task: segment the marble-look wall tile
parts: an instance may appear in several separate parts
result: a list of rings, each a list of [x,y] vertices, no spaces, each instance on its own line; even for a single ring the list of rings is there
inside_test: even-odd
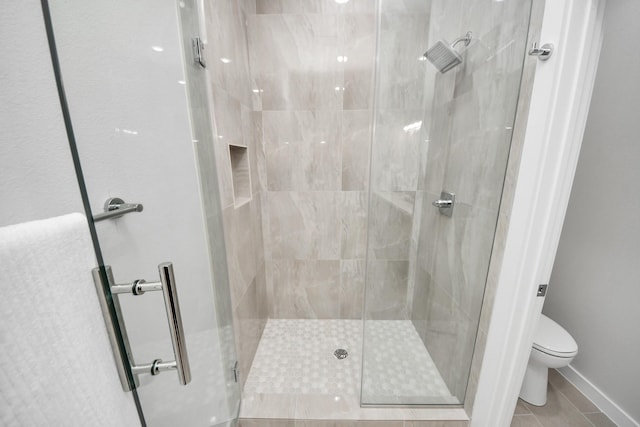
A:
[[[358,319],[362,318],[362,313],[364,301],[365,274],[366,264],[364,259],[357,260],[342,260],[340,263],[341,272],[340,283],[340,319]]]
[[[424,342],[429,327],[428,316],[428,312],[430,293],[430,289],[432,282],[429,266],[424,266],[420,263],[416,263],[414,275],[414,282],[411,297],[410,318],[418,334]]]
[[[371,193],[370,216],[369,255],[373,259],[408,260],[415,199],[415,192],[388,192],[376,191]]]
[[[488,131],[502,129],[506,127],[512,127],[518,98],[513,95],[517,92],[522,71],[518,70],[502,78],[496,79],[472,92],[463,94],[455,99],[452,107],[453,117],[453,125],[451,135],[451,140],[459,140],[481,131]]]
[[[496,230],[491,261],[489,269],[478,330],[479,331],[470,372],[470,381],[465,399],[465,409],[468,413],[472,413],[477,387],[477,381],[479,377],[494,303],[496,290],[504,253],[504,247],[515,190],[516,178],[522,151],[536,67],[538,60],[534,57],[525,57],[523,73],[520,85],[517,112],[515,119],[509,158]],[[538,40],[542,22],[545,0],[533,0],[530,21],[528,40]]]
[[[430,0],[430,17],[429,40],[430,46],[434,44],[437,40],[441,40],[452,41],[469,31],[471,28],[462,27],[461,22],[462,10],[469,2],[444,0]]]
[[[428,315],[427,321],[429,326],[426,334],[423,338],[436,365],[451,392],[461,400],[464,396],[464,387],[459,386],[462,381],[466,387],[466,381],[471,359],[476,330],[472,327],[472,323],[460,309],[445,289],[435,282],[430,288]]]
[[[258,288],[255,278],[239,300],[237,306],[234,310],[234,322],[235,340],[238,351],[238,362],[241,379],[241,385],[245,382],[266,323],[266,318],[259,316],[259,311]]]
[[[231,0],[204,1],[205,7],[205,20],[207,27],[205,57],[210,65],[207,70],[213,84],[226,89],[233,97],[247,106],[251,106],[251,79],[249,65],[249,57],[247,47],[247,37],[245,25],[247,9],[241,7],[239,2]]]
[[[253,111],[248,107],[242,105],[241,110],[242,128],[244,144],[248,147],[248,152],[250,165],[251,183],[251,194],[258,193],[266,188],[266,174],[260,169],[264,169],[264,162],[265,156],[263,143],[262,114]]]
[[[218,183],[218,189],[220,193],[220,199],[223,208],[233,205],[233,190],[231,164],[229,158],[228,145],[217,137],[220,133],[216,122],[215,113],[212,118],[213,126],[213,148],[215,167],[217,171]],[[211,102],[215,105],[212,98]]]
[[[402,13],[381,13],[380,33],[379,38],[378,67],[377,106],[382,110],[415,110],[423,108],[423,83],[427,64],[419,59],[428,48],[429,14],[412,12]]]
[[[267,243],[270,247],[270,255],[272,259],[313,259],[336,260],[340,259],[340,249],[341,243],[339,238],[340,226],[340,221],[338,217],[338,207],[337,192],[268,192],[266,208],[269,212],[269,221],[267,227]]]
[[[499,207],[508,157],[512,131],[510,125],[508,129],[501,129],[478,132],[461,140],[454,140],[450,142],[449,157],[445,179],[446,187],[455,189],[456,201],[468,203],[484,208],[497,211]]]
[[[213,109],[215,124],[218,131],[216,144],[225,144],[244,145],[244,140],[242,118],[242,110],[240,101],[233,97],[221,86],[214,85],[212,89],[214,109]]]
[[[375,15],[371,14],[346,14],[340,16],[339,23],[340,38],[342,51],[341,55],[348,59],[342,63],[344,74],[344,85],[343,106],[345,110],[360,110],[372,108],[373,74],[373,64],[375,57],[376,32],[375,27],[376,22]]]
[[[267,185],[268,189],[273,191],[292,190],[339,190],[341,186],[341,116],[338,112],[308,111],[263,111],[264,138],[266,159]]]
[[[354,0],[344,3],[338,3],[332,0],[257,0],[257,14],[299,14],[303,13],[324,14],[364,13],[375,13],[375,2],[371,0]]]
[[[251,213],[250,217],[251,221],[251,233],[253,234],[254,244],[252,251],[254,253],[255,263],[256,266],[263,265],[265,261],[264,240],[264,234],[262,216],[262,193],[256,193],[253,197],[250,203],[250,207]]]
[[[438,249],[436,245],[438,233],[438,222],[442,218],[438,210],[430,203],[440,197],[423,191],[417,191],[416,198],[409,262],[410,260],[409,281],[407,299],[407,305],[410,317],[413,321],[416,328],[426,328],[426,309],[427,305],[424,300],[431,282],[431,276],[433,268],[434,255]]]
[[[473,356],[473,351],[494,240],[497,212],[500,203],[520,82],[520,69],[526,45],[527,7],[514,10],[513,5],[495,5],[492,1],[478,0],[460,7],[452,2],[433,0],[431,7],[432,24],[430,38],[450,40],[469,30],[474,31],[474,39],[468,48],[460,49],[464,62],[456,70],[435,78],[427,159],[424,180],[418,187],[428,191],[426,199],[432,200],[443,190],[456,192],[456,204],[452,219],[441,216],[423,202],[417,256],[423,259],[415,265],[412,293],[412,319],[451,391],[460,398],[464,395],[469,379],[467,375],[474,357],[475,370],[471,380],[477,379],[480,358]]]
[[[432,115],[432,127],[428,145],[426,164],[423,183],[418,187],[432,193],[439,195],[442,190],[449,191],[443,187],[449,149],[449,144],[452,125],[451,103],[434,107]]]
[[[272,302],[277,300],[277,304],[272,304],[272,310],[271,317],[280,318],[316,318],[325,319],[338,318],[340,313],[340,304],[336,303],[340,297],[340,280],[341,276],[340,261],[294,260],[272,260],[268,262],[273,288]]]
[[[293,70],[265,72],[258,77],[257,84],[262,92],[262,105],[264,110],[336,110],[343,104],[343,73],[337,70],[317,71]]]
[[[436,244],[437,250],[433,267],[433,276],[437,283],[447,284],[451,294],[456,302],[467,316],[477,322],[480,312],[481,304],[491,253],[497,215],[497,211],[491,211],[461,203],[457,203],[452,218],[442,218],[440,222]]]
[[[236,304],[254,279],[256,274],[255,236],[253,230],[253,225],[252,212],[250,204],[246,204],[236,209],[232,205],[224,209],[223,214],[223,221],[225,232],[226,251],[232,300]]]
[[[367,285],[366,294],[366,318],[376,320],[402,320],[407,319],[406,297],[408,278],[408,270],[409,262],[400,260],[377,260],[369,259],[366,274]]]
[[[207,72],[211,83],[210,91],[207,95],[210,106],[214,132],[213,141],[216,156],[207,156],[217,169],[222,207],[221,218],[211,214],[207,219],[211,224],[209,228],[214,229],[222,222],[225,233],[224,240],[214,239],[216,247],[212,248],[212,253],[226,252],[226,263],[220,263],[221,257],[215,255],[214,260],[217,264],[214,269],[217,275],[223,277],[229,274],[231,306],[221,306],[220,311],[229,310],[232,317],[241,381],[245,381],[267,319],[266,286],[261,201],[266,182],[262,144],[262,122],[260,114],[252,111],[254,99],[252,89],[256,87],[250,74],[246,24],[248,16],[255,14],[255,0],[234,1],[230,0],[205,1],[205,19],[207,34],[203,36],[207,43],[206,55],[208,62]],[[252,200],[236,209],[233,204],[233,195],[229,144],[246,146],[248,150],[252,184],[250,189]]]
[[[254,78],[259,87],[263,110],[338,110],[342,108],[343,98],[343,70],[336,58],[341,55],[341,45],[338,34],[338,20],[336,15],[303,14],[295,15],[274,14],[251,16],[249,25],[251,62]]]
[[[344,260],[357,259],[364,259],[366,254],[367,234],[367,222],[368,198],[366,192],[358,191],[344,191],[338,193],[339,213],[341,223],[340,236],[341,247],[340,258]]]
[[[407,14],[419,13],[428,14],[430,11],[431,1],[427,0],[380,0],[381,14],[396,14],[400,13]]]
[[[372,171],[371,178],[373,189],[381,191],[409,191],[417,189],[417,184],[420,162],[416,155],[420,150],[418,145],[426,143],[421,138],[420,128],[421,128],[423,115],[421,110],[378,110],[375,116],[375,131],[372,149]]]
[[[272,261],[298,261],[303,265],[325,260],[342,262],[339,272],[338,289],[341,298],[334,299],[331,309],[337,317],[354,318],[361,315],[361,305],[352,302],[362,298],[367,230],[367,197],[371,130],[372,82],[375,56],[376,22],[376,3],[370,0],[351,0],[343,5],[331,0],[257,0],[256,14],[248,17],[249,46],[252,77],[255,84],[254,106],[259,106],[262,116],[263,166],[263,193],[262,213],[267,275],[267,291],[270,296],[271,313],[286,313],[288,301],[273,297],[276,293],[287,294],[283,283],[277,283],[276,266]],[[297,315],[315,317],[311,310],[299,309]],[[314,292],[313,286],[305,286],[309,293]],[[261,152],[256,157],[259,169]],[[296,287],[291,280],[286,286]],[[290,289],[291,294],[302,291]]]
[[[432,202],[440,198],[440,194],[425,192],[419,192],[423,195],[417,199],[421,201],[421,205],[416,205],[416,210],[421,210],[421,219],[418,232],[418,247],[416,257],[418,263],[432,273],[435,256],[439,249],[437,245],[438,238],[440,231],[439,225],[441,221],[445,221],[450,219],[439,214],[439,209],[433,206]]]
[[[371,125],[372,119],[370,110],[343,111],[342,116],[342,190],[349,191],[364,191],[368,189],[369,171],[369,163],[371,140]]]

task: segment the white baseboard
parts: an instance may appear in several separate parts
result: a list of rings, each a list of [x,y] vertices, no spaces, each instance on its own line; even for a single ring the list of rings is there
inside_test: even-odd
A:
[[[583,394],[590,400],[605,414],[620,427],[640,427],[640,423],[634,420],[621,408],[598,388],[570,365],[557,370]]]

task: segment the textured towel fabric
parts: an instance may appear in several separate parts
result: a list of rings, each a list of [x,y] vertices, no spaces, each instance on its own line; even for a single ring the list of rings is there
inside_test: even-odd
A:
[[[115,427],[140,425],[131,394],[122,392],[91,274],[96,263],[85,216],[79,214],[69,215],[0,228],[0,310],[2,317],[0,324],[0,426],[104,426]]]

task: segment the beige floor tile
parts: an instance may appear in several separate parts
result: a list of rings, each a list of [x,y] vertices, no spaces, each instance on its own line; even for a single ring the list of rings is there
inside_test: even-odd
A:
[[[522,399],[518,399],[514,414],[515,415],[531,414],[531,412],[527,407],[525,403]]]
[[[295,427],[295,421],[290,419],[240,419],[239,427]]]
[[[404,427],[468,427],[468,421],[405,421]]]
[[[546,405],[538,407],[530,404],[526,404],[527,408],[533,413],[543,427],[594,427],[591,423],[566,397],[549,383],[547,401]]]
[[[593,423],[595,427],[614,427],[618,426],[605,415],[606,414],[600,413],[595,413],[591,414],[585,414],[586,417]]]
[[[368,421],[346,420],[333,420],[329,421],[325,420],[297,420],[294,427],[403,427],[402,421]]]
[[[525,415],[515,415],[512,420],[511,427],[541,427],[541,425],[537,419],[533,414],[529,414]]]
[[[600,412],[599,408],[598,408],[578,390],[555,369],[549,369],[549,382],[567,398],[580,412],[587,413]]]

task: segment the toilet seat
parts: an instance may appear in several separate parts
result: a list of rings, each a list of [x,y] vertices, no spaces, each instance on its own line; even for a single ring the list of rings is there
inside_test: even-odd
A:
[[[541,315],[534,338],[533,348],[554,357],[569,358],[573,357],[577,354],[578,348],[577,344],[571,335],[563,328],[558,324],[543,314]]]

